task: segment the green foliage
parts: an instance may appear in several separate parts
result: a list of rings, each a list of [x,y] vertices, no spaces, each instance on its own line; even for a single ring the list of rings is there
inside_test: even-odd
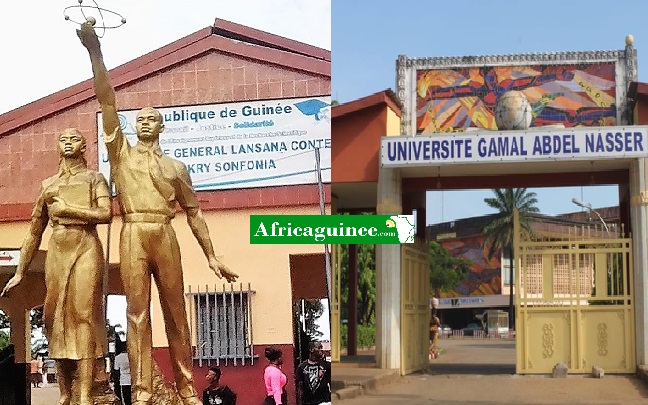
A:
[[[513,250],[514,228],[514,212],[517,208],[519,214],[520,228],[523,233],[530,235],[534,234],[532,226],[534,219],[530,214],[538,213],[539,209],[535,205],[538,201],[534,192],[528,192],[526,188],[517,188],[513,189],[494,189],[495,198],[485,198],[484,201],[488,206],[495,209],[499,212],[493,221],[484,227],[483,232],[485,236],[484,247],[488,249],[488,257],[492,258],[497,250],[509,251],[511,292],[509,302],[509,327],[514,330],[515,324],[515,315],[513,298],[514,296],[513,286],[514,278],[514,254]]]
[[[362,325],[358,325],[358,347],[363,348],[370,348],[375,346],[376,336],[376,326],[373,324],[364,324]]]
[[[502,249],[511,249],[513,240],[513,232],[514,212],[516,208],[519,212],[520,226],[522,231],[530,235],[534,233],[531,225],[534,219],[530,214],[539,212],[539,210],[535,205],[538,201],[534,192],[527,192],[527,188],[517,188],[515,189],[494,189],[495,198],[485,198],[484,201],[490,208],[496,209],[498,213],[494,220],[485,226],[483,232],[486,236],[484,246],[488,248],[488,252],[489,258],[492,258],[497,250]]]
[[[376,284],[375,245],[358,245],[358,252],[357,256],[358,266],[358,301],[359,323],[364,324],[370,324],[375,322]],[[341,315],[342,319],[348,319],[349,276],[348,268],[349,260],[349,245],[342,245],[340,250],[341,258],[340,289],[341,303]]]
[[[357,326],[357,348],[371,348],[375,346],[376,332],[376,326],[372,324],[362,324]],[[341,347],[347,347],[348,328],[347,324],[341,325],[340,334]]]
[[[118,337],[122,340],[124,339],[122,339],[125,335],[125,333],[122,328],[122,324],[117,324],[111,325],[108,319],[106,319],[106,326],[107,340],[109,343],[116,342]],[[121,330],[116,330],[119,329]]]
[[[4,349],[6,347],[10,344],[10,335],[3,331],[0,331],[0,350]]]
[[[359,321],[363,324],[373,324],[375,320],[376,286],[375,246],[376,245],[358,245],[358,267],[359,313]]]
[[[472,262],[471,260],[459,257],[455,257],[451,256],[448,250],[442,247],[439,243],[433,241],[429,243],[430,255],[430,282],[431,288],[437,297],[439,296],[441,291],[446,292],[453,290],[465,279],[469,272]]]

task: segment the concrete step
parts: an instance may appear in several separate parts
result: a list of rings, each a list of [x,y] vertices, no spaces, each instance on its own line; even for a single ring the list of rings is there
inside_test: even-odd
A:
[[[333,398],[342,399],[347,399],[356,397],[375,390],[380,387],[398,380],[401,377],[398,369],[381,369],[362,367],[341,367],[337,364],[334,364],[332,370],[332,384]]]

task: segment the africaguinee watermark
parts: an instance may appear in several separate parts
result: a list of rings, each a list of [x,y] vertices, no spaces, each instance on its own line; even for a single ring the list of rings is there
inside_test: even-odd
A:
[[[416,235],[416,223],[413,215],[250,215],[250,244],[392,244],[413,243]]]

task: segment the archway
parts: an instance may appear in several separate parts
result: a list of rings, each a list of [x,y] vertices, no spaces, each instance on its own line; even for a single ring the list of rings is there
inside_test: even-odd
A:
[[[397,94],[402,104],[400,136],[382,136],[380,148],[380,167],[377,195],[377,212],[382,214],[419,213],[427,209],[421,195],[428,189],[452,189],[577,186],[591,184],[617,184],[618,188],[621,221],[628,224],[633,236],[631,244],[634,263],[644,263],[648,250],[645,242],[648,195],[645,169],[648,153],[647,128],[632,126],[634,104],[627,96],[630,84],[636,79],[636,53],[629,37],[624,51],[571,52],[539,55],[533,54],[460,57],[410,58],[399,55],[396,72]],[[401,249],[397,246],[380,246],[377,254],[378,292],[377,317],[379,321],[377,362],[380,368],[399,368],[403,374],[409,368],[400,352],[407,332],[403,331],[398,303],[403,301],[400,273]],[[644,310],[645,294],[637,294],[632,300],[635,310],[635,329],[642,332],[648,320]],[[648,357],[646,336],[636,332],[636,354],[637,364],[644,364]],[[521,91],[528,102],[519,100],[500,109],[497,101],[509,90]],[[511,131],[498,130],[494,120],[510,113],[517,117]],[[632,269],[636,291],[642,291],[646,281],[640,265]],[[523,122],[533,127],[525,130],[515,126]]]

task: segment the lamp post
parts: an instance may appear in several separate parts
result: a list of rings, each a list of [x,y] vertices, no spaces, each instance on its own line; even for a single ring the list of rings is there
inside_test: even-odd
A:
[[[605,229],[607,234],[609,234],[609,229],[606,223],[601,216],[597,211],[593,209],[590,203],[585,203],[581,201],[576,198],[572,198],[572,201],[574,204],[587,209],[591,212],[595,213],[598,217],[599,219],[602,223]]]

